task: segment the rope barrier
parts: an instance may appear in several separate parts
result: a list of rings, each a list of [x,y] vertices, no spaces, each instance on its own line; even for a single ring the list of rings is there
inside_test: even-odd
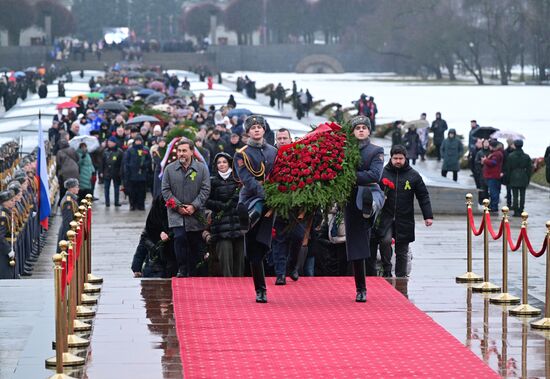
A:
[[[521,247],[521,243],[523,238],[523,228],[522,231],[518,236],[518,238],[516,244],[514,245],[511,235],[511,231],[509,223],[506,223],[507,233],[507,238],[509,246],[512,251],[516,251]]]
[[[533,256],[538,257],[542,256],[545,252],[547,248],[548,238],[545,238],[542,248],[538,251],[534,250],[532,246],[528,236],[524,228],[521,233],[523,237],[523,241],[524,241],[529,251]]]
[[[492,226],[490,215],[489,213],[486,213],[486,218],[485,222],[487,223],[488,230],[493,240],[498,240],[502,235],[504,229],[503,228],[503,224],[505,224],[501,221],[498,234],[495,234],[494,230]]]
[[[482,234],[484,229],[485,223],[485,218],[483,215],[482,220],[479,229],[476,229],[475,225],[475,221],[473,216],[473,212],[472,208],[468,208],[468,215],[470,222],[472,233],[476,236],[478,236]]]

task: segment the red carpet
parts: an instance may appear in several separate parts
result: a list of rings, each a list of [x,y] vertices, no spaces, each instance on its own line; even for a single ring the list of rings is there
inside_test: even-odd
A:
[[[367,278],[368,303],[355,303],[353,277],[319,277],[314,278],[302,278],[296,283],[291,282],[284,286],[271,285],[275,278],[268,278],[268,304],[255,304],[252,278],[193,278],[173,280],[174,310],[185,378],[364,378],[371,377],[394,378],[414,377],[421,378],[495,378],[500,377],[457,340],[411,303],[382,278]]]

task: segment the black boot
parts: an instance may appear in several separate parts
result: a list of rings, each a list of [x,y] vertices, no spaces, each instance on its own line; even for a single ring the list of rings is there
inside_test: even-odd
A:
[[[356,289],[356,302],[366,302],[366,292],[365,267],[364,260],[360,259],[362,260],[357,260],[353,261],[353,266],[355,279]]]
[[[308,252],[307,246],[301,246],[299,253],[298,251],[297,261],[294,269],[290,274],[291,279],[295,280],[296,282],[299,278],[299,272],[304,270],[303,269],[303,268]]]
[[[258,263],[251,263],[251,270],[255,288],[256,294],[256,303],[267,303],[266,289],[265,276],[264,272],[263,261]]]

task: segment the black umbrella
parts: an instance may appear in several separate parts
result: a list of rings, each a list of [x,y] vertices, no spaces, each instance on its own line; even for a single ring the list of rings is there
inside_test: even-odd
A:
[[[0,70],[0,72],[10,72],[11,70],[10,68],[6,67],[1,67]]]
[[[107,110],[115,112],[127,111],[128,109],[122,104],[118,102],[114,101],[108,101],[99,105],[98,108],[99,109]]]
[[[162,102],[166,97],[167,96],[161,93],[156,93],[149,96],[145,99],[145,103],[148,104],[157,104]]]
[[[142,77],[142,74],[138,72],[134,71],[129,71],[124,75],[122,76],[127,76],[129,78],[137,78]]]
[[[100,92],[113,95],[116,94],[124,94],[128,95],[130,93],[130,89],[129,88],[125,86],[116,85],[114,86],[107,86],[103,88],[100,89]]]
[[[148,79],[157,78],[161,76],[157,73],[152,71],[147,71],[143,73],[143,76]]]
[[[489,139],[491,135],[500,129],[489,126],[483,126],[474,130],[472,134],[473,137],[483,139]]]

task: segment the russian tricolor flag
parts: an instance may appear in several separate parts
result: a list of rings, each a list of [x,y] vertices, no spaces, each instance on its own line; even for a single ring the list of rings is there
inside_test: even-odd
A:
[[[44,135],[41,121],[41,117],[39,114],[39,127],[38,146],[37,175],[39,179],[39,187],[40,187],[38,200],[39,202],[39,211],[40,223],[44,229],[48,230],[48,219],[51,212],[50,196],[47,167],[47,158],[44,141]]]

